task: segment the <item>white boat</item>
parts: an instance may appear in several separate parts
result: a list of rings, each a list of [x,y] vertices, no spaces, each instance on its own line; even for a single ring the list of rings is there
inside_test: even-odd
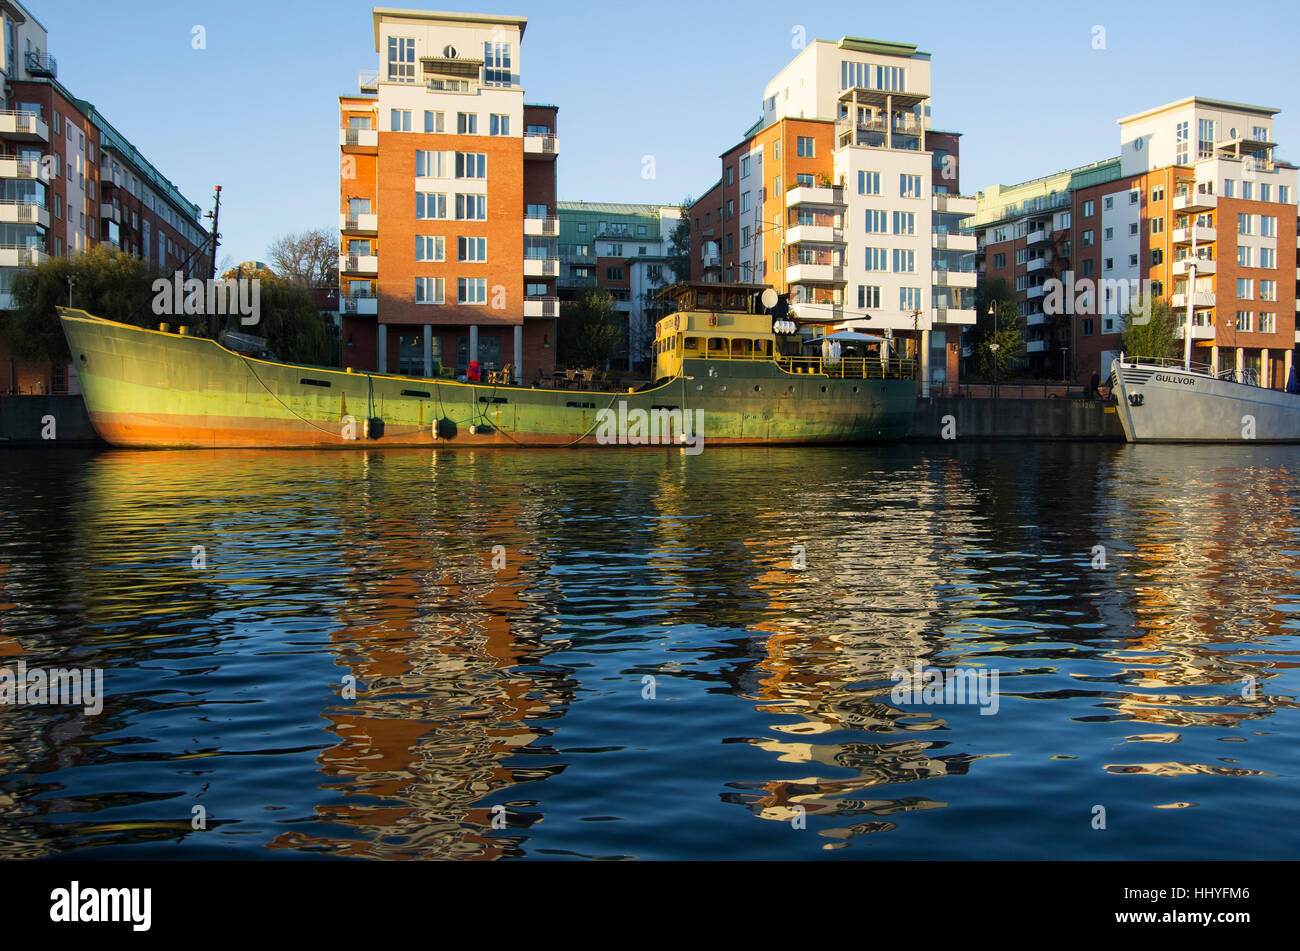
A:
[[[1116,397],[1121,422],[1128,442],[1198,442],[1221,443],[1266,442],[1277,443],[1300,442],[1300,394],[1260,387],[1253,371],[1224,370],[1216,375],[1209,366],[1179,361],[1126,357],[1123,353],[1112,364],[1110,378],[1111,391]]]

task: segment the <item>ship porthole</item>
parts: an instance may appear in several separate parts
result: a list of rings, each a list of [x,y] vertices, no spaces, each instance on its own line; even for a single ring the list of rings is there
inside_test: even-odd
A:
[[[84,363],[85,363],[87,359],[85,354],[83,353],[81,354],[80,355],[80,360]]]
[[[697,391],[702,391],[703,389],[703,385],[701,384],[697,384],[697,388],[696,386]]]
[[[793,385],[789,385],[787,388],[788,393],[792,394],[795,392],[795,388]]]
[[[852,390],[855,394],[859,392],[859,387],[855,385]]]
[[[723,384],[719,386],[719,391],[726,391],[726,386],[727,385]]]
[[[827,387],[823,385],[821,389],[822,394],[827,392]]]
[[[754,388],[754,392],[756,393],[761,392],[761,386],[759,385],[755,385]]]

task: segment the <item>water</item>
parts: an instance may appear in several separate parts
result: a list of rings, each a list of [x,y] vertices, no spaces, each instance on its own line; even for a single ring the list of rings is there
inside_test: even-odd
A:
[[[631,451],[0,453],[0,666],[103,668],[106,699],[98,717],[64,706],[16,706],[0,710],[0,855],[117,858],[1058,858],[1292,859],[1297,846],[1297,588],[1300,449],[1041,444],[968,447]],[[998,671],[997,714],[969,705],[895,704],[891,671],[919,660],[925,668]]]

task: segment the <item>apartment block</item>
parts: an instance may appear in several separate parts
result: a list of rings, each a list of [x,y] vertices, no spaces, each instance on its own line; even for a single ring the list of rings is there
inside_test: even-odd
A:
[[[573,299],[585,289],[597,288],[611,294],[624,331],[623,348],[613,362],[618,369],[649,372],[654,323],[667,309],[654,295],[679,279],[668,258],[672,235],[682,215],[677,205],[576,202],[559,202],[561,275],[559,282],[560,299]]]
[[[1105,378],[1128,321],[1124,287],[1145,287],[1171,304],[1179,338],[1192,334],[1193,360],[1219,371],[1247,371],[1268,387],[1283,388],[1294,360],[1296,337],[1296,268],[1297,167],[1277,159],[1272,135],[1276,109],[1198,97],[1191,97],[1120,119],[1120,156],[1008,189],[999,187],[982,193],[970,229],[980,241],[983,274],[1011,279],[1030,325],[1027,345],[1032,369],[1085,382],[1094,372]],[[1092,305],[1065,313],[1043,303],[1050,295],[1044,281],[1052,276],[1072,282],[1093,282]]]
[[[961,329],[974,323],[975,239],[961,231],[961,222],[976,210],[975,199],[958,194],[959,134],[931,130],[930,56],[908,44],[845,37],[837,42],[818,40],[806,47],[765,87],[761,118],[740,142],[722,154],[721,180],[692,207],[692,276],[696,279],[765,283],[788,295],[801,323],[865,330],[895,339],[895,346],[921,361],[921,393],[956,383]]]
[[[556,210],[557,106],[524,102],[521,45],[528,20],[521,17],[374,8],[372,15],[374,45],[380,68],[360,74],[358,95],[340,97],[340,308],[344,365],[412,376],[433,376],[439,367],[465,373],[471,360],[488,370],[512,367],[515,381],[553,372],[557,301],[559,223]]]
[[[58,81],[58,62],[48,51],[48,33],[23,6],[10,2],[0,4],[0,37],[4,78],[0,104],[0,309],[11,309],[13,280],[20,268],[37,264],[50,256],[65,257],[104,243],[144,258],[165,271],[207,277],[212,263],[199,207],[187,199],[91,102],[76,97]],[[0,349],[0,388],[8,392],[77,392],[75,375],[69,367],[22,363]]]

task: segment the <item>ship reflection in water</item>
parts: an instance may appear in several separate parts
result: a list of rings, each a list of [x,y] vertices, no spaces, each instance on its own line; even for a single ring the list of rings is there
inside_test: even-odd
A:
[[[0,708],[0,857],[79,855],[150,858],[331,856],[368,859],[635,858],[1290,858],[1295,852],[1296,633],[1300,449],[1062,445],[713,450],[694,457],[675,451],[255,452],[6,452],[0,455],[0,667],[103,667],[106,698],[99,717],[59,705]],[[895,669],[999,673],[996,713],[975,705],[896,702]]]

